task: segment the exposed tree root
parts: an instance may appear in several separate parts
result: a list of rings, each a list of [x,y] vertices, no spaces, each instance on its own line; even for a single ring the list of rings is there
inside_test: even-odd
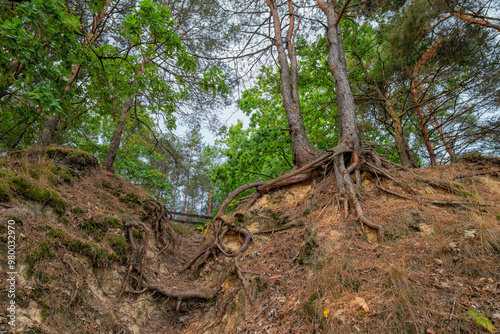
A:
[[[122,285],[118,300],[125,292],[139,294],[147,290],[159,293],[166,297],[176,299],[180,302],[187,299],[194,299],[209,300],[213,299],[218,292],[218,289],[201,289],[181,290],[172,288],[165,284],[156,280],[149,274],[149,270],[144,267],[144,262],[149,236],[149,231],[146,225],[142,223],[128,220],[124,223],[128,230],[128,237],[132,250],[132,254],[127,275]],[[136,290],[127,290],[126,286],[133,272],[140,277],[137,278],[138,284]],[[133,228],[137,228],[143,232],[142,244],[139,246],[134,237]]]
[[[163,204],[153,199],[147,199],[141,203],[150,214],[150,217],[148,222],[150,225],[156,241],[157,246],[162,244],[162,252],[165,248],[165,246],[175,244],[176,241],[175,236],[175,232],[173,231],[167,216],[165,208]]]
[[[298,183],[318,175],[318,170],[322,173],[332,172],[335,177],[335,195],[333,199],[335,208],[342,205],[345,218],[356,219],[360,224],[376,230],[379,243],[384,242],[385,232],[384,227],[371,221],[364,213],[360,197],[361,171],[371,173],[377,177],[376,185],[379,190],[404,199],[414,200],[437,205],[460,206],[467,208],[476,205],[485,205],[463,201],[438,201],[421,197],[411,184],[397,174],[396,168],[405,169],[388,161],[376,153],[370,143],[364,143],[355,150],[341,144],[300,168],[295,169],[270,181],[249,183],[238,188],[231,192],[221,205],[210,228],[213,234],[213,241],[193,258],[179,273],[192,269],[197,279],[201,267],[208,263],[211,258],[225,257],[231,259],[234,265],[234,272],[240,280],[249,302],[253,304],[253,299],[241,266],[240,260],[253,241],[253,234],[243,227],[234,225],[231,217],[224,215],[227,208],[244,191],[255,188],[255,192],[247,197],[248,202],[238,210],[244,210],[250,207],[263,195],[274,189]],[[144,260],[150,228],[142,223],[128,221],[124,224],[128,229],[128,237],[132,250],[132,256],[128,272],[122,286],[119,298],[125,293],[142,293],[147,290],[178,300],[177,311],[182,301],[187,299],[212,300],[217,296],[222,282],[216,282],[211,288],[197,289],[176,289],[155,278],[155,274],[145,267]],[[173,233],[165,216],[165,210],[162,204],[152,200],[143,202],[149,207],[153,217],[149,220],[151,231],[155,234],[157,244],[167,245]],[[460,185],[448,182],[423,178],[414,173],[414,179],[456,194],[462,194],[464,190]],[[237,251],[228,251],[223,242],[225,235],[233,233],[239,237],[241,245]],[[403,194],[383,187],[379,177],[387,178],[408,194]],[[256,232],[255,234],[264,234],[277,232],[305,225],[303,224],[291,224],[278,228]],[[145,235],[140,245],[135,241],[132,228],[140,229]],[[134,290],[127,290],[127,285],[134,285]],[[133,284],[128,284],[131,277],[137,281]]]

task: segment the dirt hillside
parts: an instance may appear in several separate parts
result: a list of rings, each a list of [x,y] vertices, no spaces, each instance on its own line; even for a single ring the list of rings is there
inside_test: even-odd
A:
[[[223,235],[221,249],[216,257],[197,256],[213,244],[211,227],[202,232],[169,222],[163,207],[137,186],[102,169],[95,158],[79,151],[51,148],[21,152],[0,159],[0,218],[1,260],[0,303],[8,306],[8,221],[15,221],[16,241],[16,328],[9,326],[6,307],[2,307],[0,331],[26,333],[486,333],[500,333],[500,159],[469,156],[452,165],[417,170],[391,171],[400,181],[366,173],[362,175],[363,185],[358,190],[366,216],[385,228],[385,242],[377,243],[377,234],[345,214],[333,191],[334,177],[326,172],[310,183],[302,183],[266,194],[248,209],[229,216],[229,225],[251,232],[251,242],[235,265],[233,254],[247,242],[245,234],[230,232]]]

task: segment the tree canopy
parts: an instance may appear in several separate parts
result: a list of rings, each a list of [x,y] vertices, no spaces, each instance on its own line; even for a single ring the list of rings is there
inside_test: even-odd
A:
[[[344,145],[346,172],[357,174],[360,166],[355,166],[358,154],[377,154],[394,163],[413,168],[452,163],[468,152],[498,155],[500,93],[498,89],[500,62],[498,4],[490,0],[472,2],[467,0],[358,1],[335,2],[330,0],[277,2],[273,0],[223,3],[213,0],[167,1],[140,0],[48,0],[1,2],[0,26],[0,150],[8,151],[53,145],[82,149],[96,156],[105,167],[142,186],[173,210],[206,213],[221,205],[229,193],[244,184],[271,180],[288,171],[303,168],[329,150]],[[241,122],[223,127],[217,115],[230,103],[248,116],[250,123],[246,128]],[[219,135],[215,143],[205,144],[201,129],[208,125]],[[183,134],[175,130],[180,123],[188,128]]]

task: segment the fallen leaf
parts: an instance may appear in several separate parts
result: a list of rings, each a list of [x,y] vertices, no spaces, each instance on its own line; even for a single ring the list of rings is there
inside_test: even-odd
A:
[[[428,327],[426,331],[426,333],[431,334],[436,334],[435,330],[431,327]]]
[[[360,297],[356,297],[355,300],[355,301],[365,312],[369,312],[369,308],[364,298]]]
[[[328,316],[330,312],[331,311],[327,308],[325,308],[323,312],[323,313],[326,319],[327,317],[328,319]]]

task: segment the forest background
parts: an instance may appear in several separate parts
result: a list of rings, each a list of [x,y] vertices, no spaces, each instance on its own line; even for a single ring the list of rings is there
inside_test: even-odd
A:
[[[301,164],[295,150],[295,124],[290,123],[287,93],[303,120],[306,144],[320,150],[332,148],[339,142],[338,107],[336,82],[329,65],[329,21],[321,1],[288,0],[281,3],[269,0],[219,2],[215,0],[156,1],[117,0],[32,0],[0,2],[0,148],[3,152],[55,145],[80,149],[95,155],[104,167],[144,188],[173,211],[211,215],[231,191],[246,183],[270,180]],[[500,2],[492,0],[349,0],[342,2],[326,1],[335,6],[339,35],[341,31],[350,87],[356,108],[356,125],[363,140],[373,143],[376,151],[390,161],[412,168],[449,164],[466,154],[498,155],[500,151],[500,46]],[[249,123],[224,124],[220,115],[229,105],[248,115]],[[203,138],[202,129],[209,129],[218,139],[209,145]],[[176,129],[180,126],[186,129],[185,134]]]

